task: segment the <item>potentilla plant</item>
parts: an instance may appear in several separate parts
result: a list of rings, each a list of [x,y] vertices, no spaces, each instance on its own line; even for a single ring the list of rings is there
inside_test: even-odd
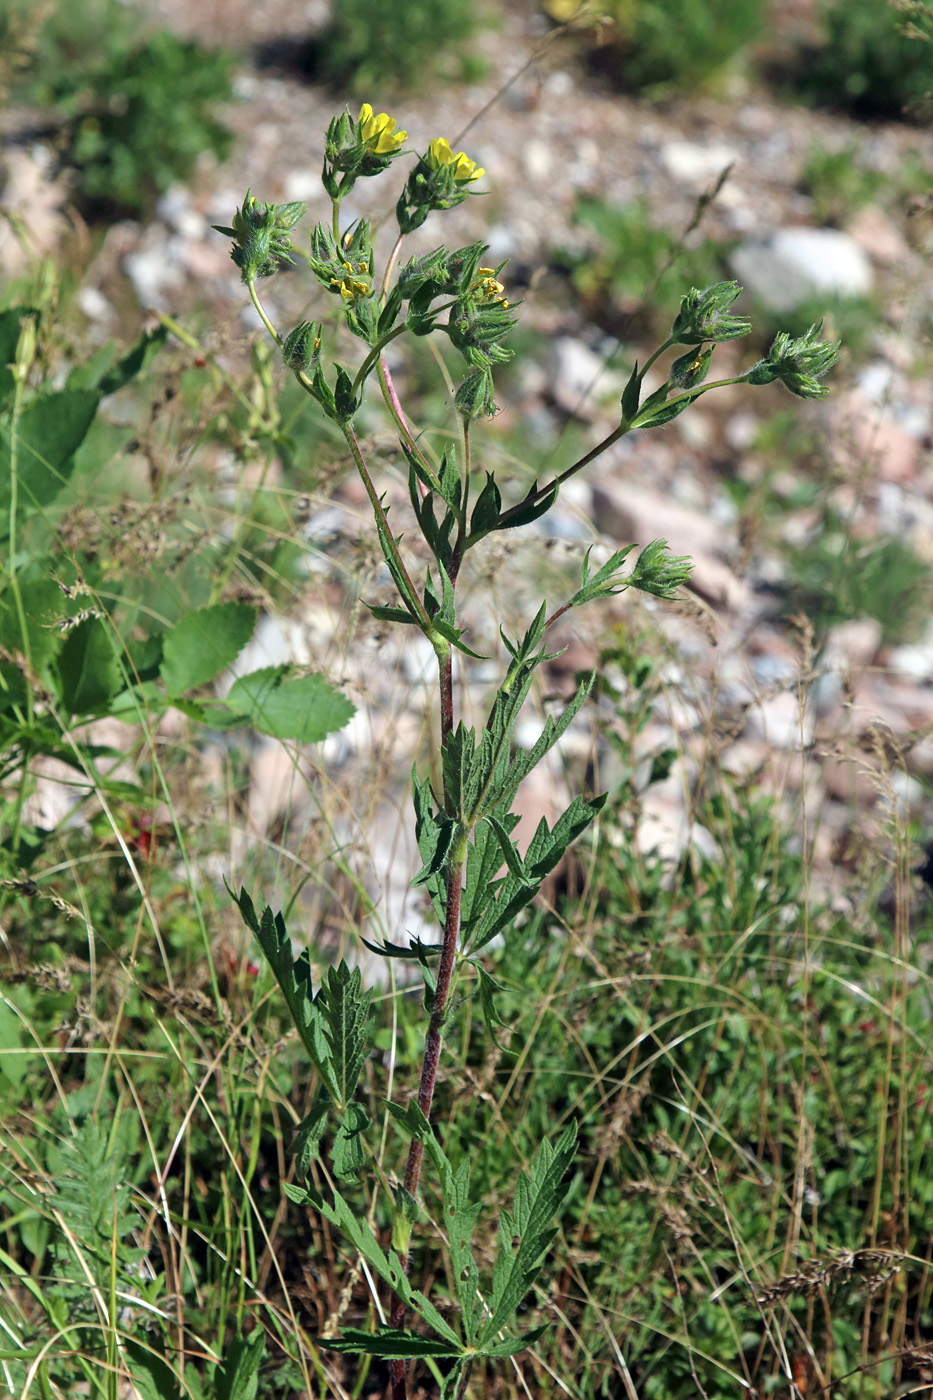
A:
[[[467,156],[437,137],[411,168],[394,210],[399,233],[384,265],[378,268],[372,229],[363,219],[344,226],[340,206],[358,179],[382,175],[405,155],[406,132],[365,104],[355,119],[345,111],[326,130],[323,178],[333,217],[312,229],[307,265],[362,348],[355,368],[327,360],[323,323],[308,320],[283,333],[266,314],[257,285],[302,256],[291,240],[304,206],[261,203],[248,192],[226,233],[252,303],[297,380],[341,430],[371,504],[375,532],[398,598],[393,606],[370,606],[375,618],[422,633],[436,655],[439,687],[438,791],[416,770],[411,780],[421,868],[413,879],[430,897],[439,930],[439,941],[375,947],[385,957],[415,960],[423,971],[427,1025],[418,1093],[385,1103],[386,1112],[410,1145],[401,1181],[388,1181],[378,1161],[374,1127],[356,1092],[371,1045],[370,997],[358,971],[341,962],[314,991],[308,951],[295,958],[283,918],[267,906],[260,915],[245,889],[234,898],[272,968],[317,1077],[316,1095],[291,1144],[303,1177],[327,1141],[331,1175],[341,1182],[370,1169],[390,1200],[392,1243],[381,1242],[336,1188],[328,1199],[310,1187],[285,1186],[291,1199],[311,1207],[339,1229],[389,1292],[388,1323],[373,1332],[350,1329],[320,1345],[389,1362],[394,1400],[406,1400],[408,1362],[422,1356],[444,1371],[443,1397],[463,1397],[478,1358],[510,1358],[532,1344],[542,1329],[516,1331],[516,1316],[545,1263],[574,1158],[575,1127],[540,1145],[528,1171],[517,1178],[512,1210],[500,1212],[498,1253],[490,1273],[479,1268],[471,1243],[481,1205],[471,1197],[469,1161],[450,1162],[432,1127],[432,1106],[453,999],[477,995],[490,1035],[495,1035],[497,985],[482,963],[483,950],[522,914],[571,844],[595,820],[602,796],[577,796],[552,826],[543,818],[525,851],[518,849],[513,801],[524,779],[560,739],[588,698],[592,676],[527,750],[515,743],[515,727],[538,670],[557,654],[548,650],[548,632],[566,612],[630,588],[671,599],[688,579],[690,564],[654,540],[630,563],[634,544],[615,551],[598,569],[583,555],[579,589],[552,610],[543,601],[521,636],[502,636],[505,672],[481,729],[459,720],[451,654],[474,658],[458,620],[458,582],[466,555],[493,534],[529,526],[553,508],[563,484],[628,433],[666,425],[706,393],[728,384],[781,382],[800,398],[821,398],[827,391],[820,381],[839,356],[838,345],[820,341],[818,325],[799,338],[779,335],[767,357],[739,375],[708,379],[715,347],[748,334],[751,322],[731,312],[741,289],[734,281],[687,291],[667,339],[626,382],[617,427],[572,466],[508,504],[495,473],[474,471],[473,427],[495,413],[493,371],[513,354],[506,343],[517,318],[499,267],[487,265],[488,244],[442,247],[400,263],[405,235],[471,196],[484,172]],[[384,354],[393,340],[445,336],[465,362],[452,407],[459,424],[458,444],[437,452],[410,428]],[[421,578],[389,515],[355,425],[366,392],[381,393],[407,461],[412,518],[433,560]],[[409,1281],[411,1231],[423,1229],[419,1198],[425,1162],[435,1174],[445,1210],[432,1243],[448,1253],[459,1309],[451,1316]],[[646,374],[671,352],[662,386],[643,395]]]

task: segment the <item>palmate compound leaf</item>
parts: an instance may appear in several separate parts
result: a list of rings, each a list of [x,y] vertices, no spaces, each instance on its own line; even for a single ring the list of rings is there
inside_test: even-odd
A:
[[[540,1145],[531,1166],[530,1174],[522,1173],[518,1180],[512,1214],[502,1210],[499,1224],[500,1250],[494,1269],[490,1308],[491,1314],[483,1326],[479,1340],[480,1344],[495,1345],[495,1334],[509,1323],[537,1277],[556,1232],[552,1221],[570,1188],[564,1179],[573,1160],[577,1133],[576,1125],[571,1123],[554,1146],[545,1140]]]

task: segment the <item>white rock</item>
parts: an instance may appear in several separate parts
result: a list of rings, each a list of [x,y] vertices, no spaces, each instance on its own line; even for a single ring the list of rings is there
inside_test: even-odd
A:
[[[725,168],[735,163],[739,153],[733,148],[723,144],[704,145],[681,140],[667,142],[660,150],[660,159],[668,173],[675,179],[690,183],[698,183],[717,179]]]
[[[854,240],[837,229],[782,228],[769,238],[748,240],[736,248],[729,259],[733,273],[746,289],[774,312],[788,312],[820,295],[847,297],[867,296],[871,291],[874,279],[870,260]]]
[[[79,289],[76,295],[76,300],[80,310],[92,321],[103,321],[109,319],[114,313],[113,307],[98,287],[86,286]]]
[[[606,370],[604,359],[583,342],[571,336],[559,336],[553,343],[552,372],[552,395],[558,406],[566,412],[582,417],[590,417],[601,400],[619,393],[619,376]]]

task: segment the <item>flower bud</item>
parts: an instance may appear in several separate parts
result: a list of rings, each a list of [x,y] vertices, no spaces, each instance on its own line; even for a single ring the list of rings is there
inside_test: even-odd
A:
[[[458,412],[466,422],[477,418],[494,416],[496,409],[491,371],[487,367],[470,374],[457,391],[455,398],[455,405]]]
[[[803,336],[793,338],[784,331],[775,338],[766,360],[760,361],[747,372],[745,379],[749,384],[760,385],[780,380],[789,391],[802,398],[817,399],[825,397],[830,390],[818,381],[838,361],[840,354],[840,342],[829,342],[818,340],[823,326],[821,322],[810,326]]]
[[[285,364],[293,370],[306,373],[313,370],[320,360],[322,329],[321,323],[304,321],[294,328],[285,340],[282,353]]]
[[[742,337],[751,331],[751,322],[745,318],[728,315],[729,308],[743,290],[738,283],[731,281],[715,284],[703,290],[692,288],[682,302],[681,307],[672,327],[671,338],[676,344],[699,345],[705,341],[720,342]]]
[[[672,387],[683,389],[691,389],[703,382],[708,374],[714,346],[710,345],[697,350],[693,350],[673,362],[668,379]]]
[[[283,266],[293,264],[292,248],[288,234],[304,213],[305,207],[300,201],[276,206],[259,203],[248,190],[243,204],[236,212],[231,227],[213,226],[215,230],[235,240],[231,255],[234,262],[241,270],[243,282],[249,285],[255,280],[273,275]]]

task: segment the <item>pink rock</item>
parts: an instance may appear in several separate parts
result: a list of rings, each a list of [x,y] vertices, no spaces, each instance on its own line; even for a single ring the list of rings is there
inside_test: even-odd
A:
[[[635,542],[643,546],[656,539],[664,539],[675,555],[689,555],[693,561],[691,587],[710,604],[732,610],[742,609],[748,601],[748,586],[716,555],[724,540],[723,525],[709,516],[683,506],[658,492],[629,483],[604,479],[593,486],[593,515],[598,528],[621,543]]]
[[[888,266],[901,264],[911,256],[911,249],[900,230],[878,205],[865,205],[856,215],[845,230],[875,262]]]

